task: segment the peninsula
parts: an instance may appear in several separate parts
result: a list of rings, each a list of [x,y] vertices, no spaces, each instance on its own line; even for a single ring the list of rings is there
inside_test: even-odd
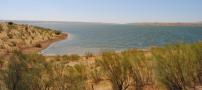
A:
[[[54,42],[65,39],[67,37],[67,33],[63,33],[59,31],[46,28],[44,28],[36,26],[29,25],[23,24],[16,24],[12,22],[1,22],[0,25],[0,54],[6,54],[11,53],[11,52],[16,50],[21,51],[25,53],[29,53],[38,52],[43,49],[47,47]]]

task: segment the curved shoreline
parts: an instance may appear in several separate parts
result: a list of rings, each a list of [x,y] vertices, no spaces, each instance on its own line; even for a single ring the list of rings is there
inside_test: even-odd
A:
[[[59,41],[66,39],[68,37],[68,33],[62,33],[62,35],[61,35],[56,38],[45,41],[42,41],[35,44],[30,47],[22,48],[21,51],[26,54],[31,53],[36,53],[40,52],[40,51],[45,49],[51,45],[52,44]],[[40,44],[42,46],[40,47],[36,47],[37,44]]]

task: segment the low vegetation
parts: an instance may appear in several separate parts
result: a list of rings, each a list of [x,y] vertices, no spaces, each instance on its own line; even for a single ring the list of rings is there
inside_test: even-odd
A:
[[[194,44],[186,44],[184,43],[168,45],[160,47],[151,48],[146,52],[142,50],[134,49],[123,51],[119,53],[113,52],[105,52],[100,56],[96,56],[89,52],[84,57],[74,54],[75,55],[52,56],[44,56],[40,54],[24,54],[16,49],[31,45],[34,43],[35,47],[42,48],[41,44],[36,43],[45,40],[49,40],[62,33],[61,32],[51,31],[48,29],[26,25],[20,25],[10,22],[6,23],[0,23],[0,90],[96,90],[98,84],[99,86],[102,81],[109,82],[110,90],[177,90],[200,90],[202,85],[202,42],[192,43]],[[5,52],[7,50],[13,53],[7,55],[1,54],[1,52]]]
[[[1,78],[1,81],[5,83],[1,85],[2,90],[50,90],[86,90],[85,87],[85,81],[87,77],[85,73],[85,68],[83,65],[69,66],[68,67],[67,63],[48,62],[44,56],[37,54],[30,54],[26,55],[19,52],[14,53],[9,59],[8,65],[6,70],[2,70],[1,74],[3,78]]]
[[[126,62],[122,56],[113,52],[107,52],[109,53],[105,53],[102,55],[102,59],[98,61],[98,62],[103,70],[106,74],[107,77],[110,81],[112,85],[113,90],[126,90],[130,85],[130,80],[131,82],[130,76],[130,72],[127,68],[128,66]]]
[[[69,65],[70,62],[75,61],[79,61],[80,57],[76,55],[64,56],[60,56],[50,57],[54,60],[48,60],[48,57],[43,56],[39,54],[23,54],[20,52],[16,52],[9,56],[0,59],[1,70],[0,79],[1,90],[89,90],[89,87],[87,81],[92,81],[93,85],[99,84],[100,81],[105,80],[110,80],[111,84],[113,90],[145,90],[149,88],[153,90],[197,90],[196,88],[202,84],[201,82],[202,78],[201,74],[202,70],[202,60],[202,43],[196,43],[194,44],[184,44],[168,45],[164,47],[158,48],[152,48],[151,51],[152,55],[150,56],[146,55],[144,51],[134,49],[121,52],[122,53],[108,52],[104,53],[101,57],[96,59],[96,63],[90,66],[83,64],[77,64],[73,66]]]
[[[202,66],[201,62],[202,58],[201,59],[202,53],[202,43],[196,43],[194,44],[185,44],[169,45],[163,48],[157,48],[153,49],[153,51],[154,59],[157,60],[156,70],[158,78],[166,87],[169,90],[195,90],[196,86],[200,86],[202,85],[201,80],[201,70],[202,70],[201,66]]]
[[[37,48],[38,47],[40,42],[46,41],[57,38],[62,34],[60,31],[53,30],[45,28],[35,26],[19,24],[16,24],[12,22],[8,22],[6,23],[0,23],[0,54],[3,53],[7,52],[11,52],[15,50],[20,50],[21,48],[32,47],[32,46],[37,44]]]
[[[158,47],[150,49],[149,54],[152,55],[147,55],[144,51],[135,49],[127,50],[120,53],[110,52],[105,52],[100,56],[96,58],[94,63],[89,64],[81,63],[82,58],[77,55],[51,56],[45,56],[38,54],[23,54],[20,52],[15,52],[8,56],[1,56],[0,65],[0,89],[3,90],[96,90],[95,86],[104,81],[109,81],[111,84],[111,89],[116,90],[198,90],[202,84],[202,43],[198,43],[190,44],[181,44],[169,45],[162,47]],[[70,65],[71,62],[81,62],[73,65]],[[94,57],[89,54],[89,56]],[[86,62],[88,62],[85,57]]]

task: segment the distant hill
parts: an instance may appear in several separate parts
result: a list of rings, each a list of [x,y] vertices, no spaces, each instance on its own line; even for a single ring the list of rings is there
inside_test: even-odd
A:
[[[34,26],[23,24],[16,24],[12,22],[1,22],[0,25],[0,54],[2,53],[6,53],[10,52],[14,50],[20,50],[24,48],[31,47],[35,47],[42,48],[41,44],[39,43],[46,41],[57,39],[60,37],[64,36],[63,35],[60,31],[53,30],[51,29],[45,28]]]
[[[76,25],[74,24],[82,25],[80,24],[85,25],[104,25],[102,24],[107,25],[115,25],[118,23],[111,23],[97,22],[84,22],[80,21],[82,22],[78,21],[36,21],[22,20],[0,20],[0,22],[13,22],[21,24],[27,24],[32,23],[30,24],[37,23],[52,23],[67,24],[73,24]]]
[[[202,21],[197,22],[200,23],[202,24]]]
[[[132,25],[146,25],[149,26],[147,25],[152,26],[202,26],[202,22],[197,22],[195,23],[129,23],[130,25],[134,24]]]

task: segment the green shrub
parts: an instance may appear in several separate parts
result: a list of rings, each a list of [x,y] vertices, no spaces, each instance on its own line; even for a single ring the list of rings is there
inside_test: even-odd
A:
[[[2,25],[0,23],[0,32],[3,31]]]
[[[97,69],[93,69],[90,73],[90,78],[92,79],[93,83],[97,84],[98,83],[101,81],[102,81],[102,77],[100,76],[102,76],[102,72],[101,71]]]
[[[14,25],[14,23],[12,22],[8,22],[8,25]]]
[[[98,61],[98,62],[100,66],[103,70],[109,79],[111,81],[113,90],[125,90],[129,87],[130,83],[130,81],[129,70],[127,68],[128,66],[122,57],[122,56],[117,54],[113,52],[106,52],[108,53],[103,53],[102,58],[102,59]]]
[[[40,74],[44,69],[42,64],[41,61],[44,61],[44,57],[40,55],[35,54],[31,55],[25,55],[19,52],[15,52],[15,53],[10,59],[8,70],[7,72],[6,70],[6,74],[4,78],[4,81],[6,85],[9,90],[42,90],[43,88],[41,82]]]
[[[69,55],[69,59],[72,60],[79,60],[80,58],[80,56],[76,54],[71,54],[73,55]]]
[[[154,86],[157,80],[162,84],[169,90],[189,90],[197,86],[202,86],[202,43],[198,43],[190,44],[182,44],[168,45],[163,47],[150,49],[153,55],[148,57],[143,51],[133,49],[121,52],[122,53],[109,52],[103,53],[101,57],[96,62],[97,65],[87,70],[88,67],[81,64],[73,66],[68,66],[69,60],[79,60],[81,56],[77,55],[73,55],[57,56],[53,58],[56,61],[48,61],[45,56],[38,54],[24,54],[16,51],[11,54],[9,59],[8,64],[1,60],[0,59],[0,64],[8,65],[8,69],[0,69],[0,79],[3,80],[3,85],[0,80],[1,87],[5,84],[9,90],[88,90],[86,81],[88,80],[88,75],[90,75],[90,79],[94,81],[94,83],[98,83],[103,77],[109,79],[111,83],[113,90],[124,90],[131,89],[131,86],[133,86],[135,90],[144,90],[144,87],[150,86],[150,85]],[[86,55],[91,57],[91,54]]]
[[[153,54],[157,62],[157,66],[156,71],[157,69],[157,75],[155,76],[159,76],[159,80],[166,86],[168,90],[187,90],[199,84],[198,71],[200,69],[199,58],[201,58],[201,51],[197,51],[202,49],[202,47],[201,46],[196,48],[196,46],[188,44],[177,44],[175,45],[169,45],[165,47],[161,48],[157,48],[153,49]]]
[[[48,69],[46,77],[48,78],[46,82],[49,86],[48,89],[50,89],[50,88],[54,90],[85,90],[85,76],[84,71],[85,73],[85,68],[83,68],[79,66],[73,67],[69,67],[65,65],[59,64],[51,64]]]
[[[16,24],[12,22],[8,22],[8,28],[11,29],[17,29],[17,25],[14,25]]]
[[[60,31],[54,30],[56,31],[54,31],[56,35],[59,35],[63,33]]]
[[[85,87],[86,74],[85,67],[80,65],[73,67],[71,67],[65,64],[54,62],[48,62],[46,61],[44,56],[37,54],[28,54],[26,55],[19,52],[15,52],[10,59],[9,66],[8,70],[4,71],[6,72],[4,79],[4,82],[9,90],[47,90],[51,89],[56,90],[83,90],[87,89]]]
[[[135,90],[143,90],[144,87],[153,85],[155,84],[153,78],[154,80],[153,73],[153,64],[151,60],[144,55],[146,54],[142,51],[137,50],[133,49],[135,50],[129,50],[122,52],[122,54],[124,58],[125,61],[128,61],[127,66],[128,64],[128,70],[129,68],[131,78],[133,81],[134,86]]]
[[[65,55],[59,56],[55,56],[52,58],[51,59],[58,62],[59,63],[67,64],[68,63],[72,61],[76,61],[80,60],[80,56],[75,54],[71,55]]]

